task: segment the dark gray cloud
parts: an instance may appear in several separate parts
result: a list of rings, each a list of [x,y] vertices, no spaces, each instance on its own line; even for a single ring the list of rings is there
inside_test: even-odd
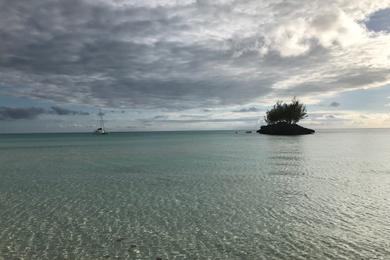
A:
[[[60,115],[89,115],[89,113],[87,112],[81,111],[77,111],[64,108],[56,106],[52,106],[51,109],[55,114]]]
[[[40,115],[45,113],[47,111],[42,108],[31,107],[29,108],[16,108],[4,107],[0,107],[0,120],[5,120],[26,119],[33,119]]]
[[[9,107],[0,107],[0,120],[6,120],[29,119],[34,119],[43,114],[53,114],[61,116],[74,115],[89,115],[89,112],[71,110],[64,108],[62,108],[57,106],[53,106],[49,109],[47,109],[36,107],[21,108]]]
[[[158,116],[154,116],[153,119],[156,120],[160,120],[165,119],[168,117],[164,115],[156,115]]]
[[[328,105],[331,107],[339,107],[340,105],[340,103],[338,102],[332,102]]]

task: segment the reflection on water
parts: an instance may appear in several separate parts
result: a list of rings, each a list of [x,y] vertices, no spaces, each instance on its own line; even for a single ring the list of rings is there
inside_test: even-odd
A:
[[[102,137],[87,135],[44,135],[0,136],[0,259],[154,259],[158,257],[169,259],[331,259],[337,258],[358,259],[386,258],[389,254],[390,228],[388,224],[390,212],[388,191],[390,187],[390,131],[336,131],[320,132],[312,136],[282,137],[251,135],[237,135],[227,132],[153,133],[113,134]]]

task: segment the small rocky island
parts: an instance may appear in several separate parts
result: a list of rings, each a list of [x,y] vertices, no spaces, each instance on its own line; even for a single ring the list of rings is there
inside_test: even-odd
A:
[[[306,109],[305,105],[304,105],[294,98],[290,104],[284,103],[278,101],[271,109],[266,112],[265,121],[267,125],[261,127],[257,132],[261,134],[276,135],[301,135],[312,134],[316,131],[297,125],[300,120],[307,117]]]

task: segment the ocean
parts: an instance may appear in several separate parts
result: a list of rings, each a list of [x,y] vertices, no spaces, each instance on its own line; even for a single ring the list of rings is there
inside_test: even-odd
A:
[[[0,259],[157,259],[304,259],[390,259],[390,130],[361,129],[357,130],[321,130],[313,135],[292,137],[270,136],[229,131],[117,133],[101,136],[89,134],[0,134]]]

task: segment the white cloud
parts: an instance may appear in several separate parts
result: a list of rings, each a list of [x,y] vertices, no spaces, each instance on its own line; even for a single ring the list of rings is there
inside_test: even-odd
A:
[[[269,47],[278,51],[284,57],[304,55],[305,54],[317,45],[326,48],[331,48],[335,46],[339,46],[342,48],[346,48],[353,45],[360,44],[368,37],[368,33],[366,32],[364,27],[343,11],[337,8],[327,10],[315,15],[314,17],[309,16],[305,17],[292,18],[284,24],[280,25],[276,28],[272,28],[269,33],[267,40]]]

